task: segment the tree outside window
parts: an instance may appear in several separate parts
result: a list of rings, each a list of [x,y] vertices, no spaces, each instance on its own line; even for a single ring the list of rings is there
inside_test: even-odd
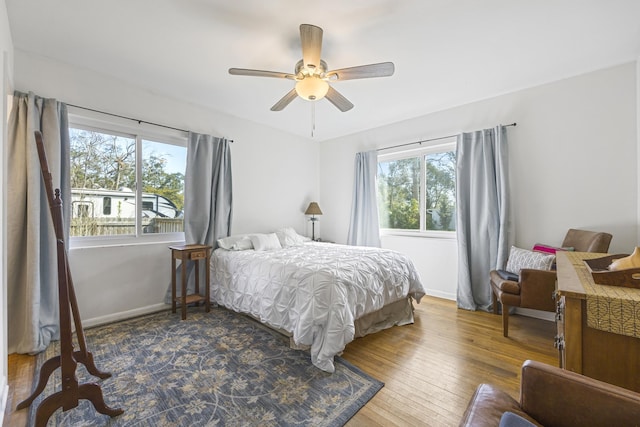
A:
[[[455,151],[450,143],[443,151],[423,150],[411,156],[385,160],[384,157],[379,161],[377,178],[380,227],[384,229],[426,231],[455,231]]]
[[[455,231],[455,166],[455,151],[447,151],[425,155],[426,188],[425,186],[425,230]]]
[[[378,163],[378,201],[380,228],[415,230],[420,230],[420,210],[419,206],[420,192],[420,158],[411,158]]]

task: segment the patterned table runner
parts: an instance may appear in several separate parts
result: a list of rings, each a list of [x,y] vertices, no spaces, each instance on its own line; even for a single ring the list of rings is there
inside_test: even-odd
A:
[[[602,257],[602,254],[574,252],[566,252],[568,258],[573,265],[585,291],[587,304],[587,323],[589,327],[613,333],[640,338],[640,289],[595,284],[591,275],[583,260]]]

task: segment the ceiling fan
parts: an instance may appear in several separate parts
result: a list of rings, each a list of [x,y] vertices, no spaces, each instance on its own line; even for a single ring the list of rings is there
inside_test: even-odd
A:
[[[315,101],[326,98],[342,112],[350,110],[354,105],[329,84],[333,82],[344,80],[391,76],[394,72],[394,64],[390,62],[379,63],[332,70],[328,70],[327,63],[321,59],[321,54],[323,31],[320,27],[304,23],[300,27],[300,34],[302,49],[302,58],[295,66],[295,70],[293,74],[281,72],[236,68],[229,68],[229,74],[236,75],[282,78],[296,81],[295,87],[271,107],[271,111],[281,111],[298,96],[306,100]]]

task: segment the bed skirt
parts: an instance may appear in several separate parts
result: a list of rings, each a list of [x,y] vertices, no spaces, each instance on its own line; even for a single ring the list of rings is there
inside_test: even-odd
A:
[[[355,320],[355,333],[354,338],[358,338],[387,329],[393,326],[400,326],[414,323],[414,309],[411,296],[390,304],[377,311],[367,314],[360,318]],[[289,338],[289,347],[293,349],[307,351],[312,346],[296,344],[293,338],[292,333],[281,328],[275,327],[267,323],[248,313],[241,313],[252,318],[260,323],[284,336]],[[212,304],[219,305],[214,302],[212,300]]]

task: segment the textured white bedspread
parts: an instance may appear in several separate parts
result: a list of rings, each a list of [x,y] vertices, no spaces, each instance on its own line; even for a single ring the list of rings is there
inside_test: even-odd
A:
[[[211,297],[213,301],[235,311],[250,314],[268,325],[285,330],[291,333],[296,344],[311,346],[311,358],[314,365],[323,370],[334,372],[333,357],[342,352],[346,345],[354,339],[354,321],[364,315],[378,310],[384,306],[410,296],[418,302],[425,293],[418,274],[409,258],[399,252],[382,249],[349,246],[325,243],[310,242],[302,245],[270,251],[232,251],[218,249],[212,254]]]

